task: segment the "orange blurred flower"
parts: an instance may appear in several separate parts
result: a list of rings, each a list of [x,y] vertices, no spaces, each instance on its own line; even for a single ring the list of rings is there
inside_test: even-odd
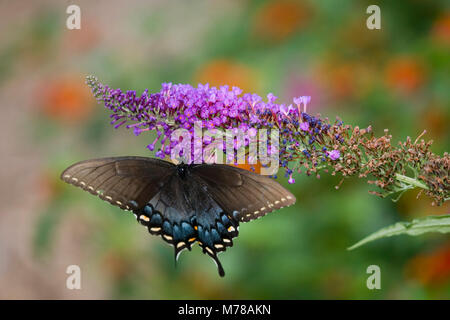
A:
[[[252,70],[248,67],[242,64],[237,63],[230,60],[222,59],[214,60],[204,65],[197,73],[195,77],[196,81],[204,84],[208,83],[212,86],[217,86],[226,85],[239,87],[245,92],[255,91],[255,77]]]
[[[343,61],[329,61],[318,67],[316,74],[318,81],[323,87],[323,91],[328,93],[331,99],[343,100],[350,99],[356,96],[363,86],[367,83],[367,79],[365,70],[362,65]]]
[[[354,83],[356,79],[354,72],[355,71],[353,67],[349,65],[341,65],[330,71],[330,75],[331,87],[333,94],[336,98],[340,99],[352,96],[354,92],[355,88]]]
[[[64,122],[78,122],[87,118],[91,112],[95,101],[92,97],[88,87],[84,84],[84,77],[80,76],[67,76],[43,82],[37,92],[37,100],[44,114],[51,118]]]
[[[387,65],[385,73],[385,80],[387,85],[391,88],[400,92],[406,93],[410,93],[418,89],[424,82],[424,78],[425,76],[423,67],[420,64],[416,59],[409,57],[401,57],[393,60]]]
[[[417,256],[410,261],[407,266],[407,272],[411,277],[416,279],[426,285],[440,285],[450,280],[450,242],[448,242],[433,252],[428,254],[422,254]]]
[[[440,44],[446,45],[450,45],[450,12],[447,12],[436,20],[433,25],[431,31],[431,36],[433,40]]]
[[[307,20],[309,10],[302,4],[298,2],[290,0],[280,0],[278,1],[269,1],[260,8],[256,14],[253,24],[253,28],[256,35],[263,38],[275,41],[281,41],[287,38],[304,25]]]

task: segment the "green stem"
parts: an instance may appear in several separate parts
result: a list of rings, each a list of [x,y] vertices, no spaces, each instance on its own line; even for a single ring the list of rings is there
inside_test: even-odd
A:
[[[414,178],[413,178],[403,175],[397,173],[395,176],[397,180],[415,187],[421,188],[427,190],[429,189],[428,186]]]

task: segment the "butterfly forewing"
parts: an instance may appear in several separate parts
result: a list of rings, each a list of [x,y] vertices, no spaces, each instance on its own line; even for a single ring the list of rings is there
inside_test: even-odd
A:
[[[229,212],[233,212],[237,211],[239,220],[243,222],[247,222],[265,215],[275,210],[294,204],[296,200],[294,195],[284,188],[273,179],[242,169],[230,166],[218,165],[201,165],[193,167],[192,171],[206,183],[207,192],[214,198],[225,211]]]
[[[176,170],[176,166],[168,162],[156,159],[141,157],[115,157],[113,158],[106,158],[89,160],[76,163],[65,170],[61,175],[61,179],[68,183],[75,185],[123,209],[143,208]]]

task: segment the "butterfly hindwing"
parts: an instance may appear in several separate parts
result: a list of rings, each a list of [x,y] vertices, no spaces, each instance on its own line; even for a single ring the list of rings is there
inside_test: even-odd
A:
[[[232,238],[238,235],[238,222],[227,214],[223,210],[208,193],[204,192],[203,187],[188,170],[185,176],[173,175],[161,189],[143,209],[135,210],[138,220],[143,224],[147,226],[151,234],[160,235],[163,239],[174,247],[176,260],[183,249],[190,250],[193,243],[197,242],[201,247],[204,253],[208,255],[216,262],[220,275],[224,276],[224,272],[220,262],[217,257],[217,253],[223,251],[232,244]]]

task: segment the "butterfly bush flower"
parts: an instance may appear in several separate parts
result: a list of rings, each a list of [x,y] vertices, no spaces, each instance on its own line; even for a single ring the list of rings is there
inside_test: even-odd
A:
[[[258,129],[279,130],[279,147],[268,146],[269,154],[278,153],[279,164],[284,170],[289,183],[295,183],[294,173],[304,172],[308,175],[314,174],[318,176],[320,171],[331,172],[332,175],[340,174],[344,177],[355,176],[376,178],[368,181],[381,188],[382,192],[376,194],[383,196],[395,193],[400,193],[413,187],[420,187],[434,199],[434,203],[440,204],[449,198],[449,189],[448,171],[437,169],[443,163],[449,166],[449,155],[445,154],[442,158],[435,155],[429,151],[430,144],[418,139],[413,144],[410,139],[396,148],[390,144],[391,137],[386,130],[384,137],[375,138],[370,127],[363,129],[344,124],[338,119],[333,122],[319,116],[312,116],[306,112],[307,106],[311,101],[311,97],[305,96],[294,98],[292,104],[276,104],[278,98],[272,93],[268,94],[265,100],[255,94],[243,93],[241,89],[236,87],[222,86],[218,88],[200,84],[196,87],[185,84],[163,83],[160,92],[150,93],[146,89],[140,96],[134,91],[123,91],[119,89],[113,89],[101,83],[94,76],[87,76],[87,82],[98,101],[111,111],[111,123],[116,128],[125,126],[137,135],[147,131],[156,131],[156,138],[146,147],[153,152],[160,145],[156,152],[156,157],[165,158],[180,141],[172,141],[170,137],[175,130],[182,128],[187,130],[195,137],[197,125],[202,132],[231,129],[234,135],[238,130],[246,136],[243,142],[236,141],[233,146],[237,151],[242,143],[246,150],[247,160],[252,164],[248,151],[250,140],[258,138]],[[203,139],[191,141],[193,153],[191,159],[204,155],[200,152],[206,147],[217,142],[213,136],[205,134]],[[219,147],[226,153],[225,140]],[[227,159],[233,159],[234,155],[227,154]]]
[[[330,159],[335,160],[339,159],[340,155],[340,154],[339,150],[334,150],[330,152],[327,152],[327,153],[330,158]]]

